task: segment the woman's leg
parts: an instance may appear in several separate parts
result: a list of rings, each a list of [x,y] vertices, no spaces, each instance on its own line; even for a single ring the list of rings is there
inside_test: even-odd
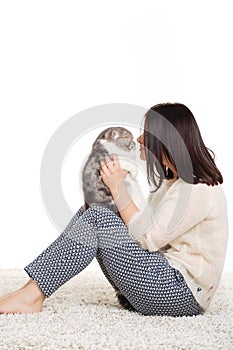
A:
[[[78,222],[82,222],[84,234],[82,237],[87,242],[93,242],[88,236],[94,235],[97,243],[95,255],[105,275],[114,288],[118,289],[135,309],[145,315],[190,316],[201,313],[201,309],[188,287],[183,277],[178,270],[172,268],[165,257],[161,253],[157,252],[151,253],[143,249],[133,240],[129,234],[128,229],[120,217],[110,210],[100,206],[93,206],[83,214]],[[75,231],[75,239],[81,240],[79,229]]]
[[[97,259],[105,275],[113,286],[117,288],[135,310],[145,315],[164,315],[176,317],[179,316],[191,316],[199,314],[202,312],[201,308],[198,304],[180,272],[170,266],[167,259],[159,252],[150,252],[142,249],[130,236],[127,227],[119,216],[115,214],[108,209],[95,206],[92,208],[93,214],[97,219],[96,225],[98,234],[98,242]]]
[[[45,297],[48,297],[67,281],[85,268],[96,255],[113,283],[134,307],[137,311],[147,315],[161,315],[178,316],[198,314],[200,310],[195,300],[178,271],[171,268],[166,259],[159,252],[151,253],[144,250],[131,239],[126,226],[120,217],[108,209],[100,206],[92,206],[79,217],[75,215],[60,236],[30,264],[24,269],[37,284]]]

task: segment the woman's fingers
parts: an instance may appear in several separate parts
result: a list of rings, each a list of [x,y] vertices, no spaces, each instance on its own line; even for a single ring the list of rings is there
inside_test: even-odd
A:
[[[101,168],[102,172],[105,174],[110,175],[110,173],[109,169],[105,163],[104,161],[100,160]]]
[[[106,162],[103,161],[105,160],[100,160],[101,167],[100,170],[100,174],[102,178],[103,181],[110,190],[111,191],[115,191],[119,183],[120,182],[124,180],[127,175],[127,171],[122,169],[120,166],[118,156],[114,154],[113,157],[112,155],[113,160],[108,156],[106,154],[105,158]]]
[[[114,161],[113,161],[106,155],[105,157],[106,161],[106,165],[111,172],[113,172],[115,169],[115,165]]]
[[[112,155],[113,161],[115,165],[114,165],[116,169],[119,169],[120,167],[119,159],[117,154],[114,154]]]
[[[101,167],[103,172],[108,175],[114,172],[115,170],[120,169],[120,165],[118,157],[116,154],[113,154],[112,156],[113,160],[108,156],[106,154],[105,158],[106,162],[105,162],[102,160],[100,160]]]

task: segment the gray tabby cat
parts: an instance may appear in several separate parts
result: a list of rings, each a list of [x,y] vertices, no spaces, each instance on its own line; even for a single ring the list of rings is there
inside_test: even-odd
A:
[[[139,208],[144,198],[136,179],[137,171],[137,167],[134,162],[135,156],[136,145],[133,139],[132,133],[128,130],[122,127],[111,127],[102,131],[97,138],[92,146],[92,150],[86,162],[82,171],[82,180],[84,199],[84,210],[86,210],[92,205],[102,205],[120,215],[114,202],[109,188],[103,183],[100,173],[100,160],[105,160],[104,156],[107,155],[111,158],[111,154],[117,154],[119,159],[120,165],[123,169],[127,170],[128,174],[125,180],[131,196],[135,203]],[[115,288],[117,297],[120,304],[123,308],[134,311],[135,309],[116,287]]]
[[[102,131],[97,138],[92,146],[92,150],[86,162],[82,171],[82,184],[85,204],[84,205],[84,210],[88,209],[90,206],[95,204],[104,206],[117,213],[118,211],[114,203],[110,190],[103,182],[100,173],[100,160],[105,160],[105,155],[108,155],[112,159],[111,154],[117,154],[119,159],[120,165],[123,169],[127,170],[128,174],[126,178],[126,186],[136,205],[139,207],[144,198],[139,185],[136,179],[137,171],[137,166],[135,162],[136,152],[136,145],[133,139],[132,133],[128,130],[122,127],[111,127]]]

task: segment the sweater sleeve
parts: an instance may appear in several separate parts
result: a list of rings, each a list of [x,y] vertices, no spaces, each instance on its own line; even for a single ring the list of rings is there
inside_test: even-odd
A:
[[[157,203],[152,201],[147,205],[143,211],[139,211],[132,217],[127,226],[132,237],[145,249],[152,251],[156,251],[170,243],[175,239],[202,221],[206,218],[213,205],[211,186],[204,184],[191,185],[183,181],[177,181],[166,193],[162,202]]]

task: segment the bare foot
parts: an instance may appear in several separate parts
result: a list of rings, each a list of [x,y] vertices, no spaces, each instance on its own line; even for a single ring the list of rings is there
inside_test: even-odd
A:
[[[0,314],[7,313],[5,314],[26,313],[36,313],[42,311],[43,301],[45,300],[45,296],[39,288],[35,281],[34,282],[31,278],[23,287],[15,291],[9,293],[1,297],[0,298]]]

